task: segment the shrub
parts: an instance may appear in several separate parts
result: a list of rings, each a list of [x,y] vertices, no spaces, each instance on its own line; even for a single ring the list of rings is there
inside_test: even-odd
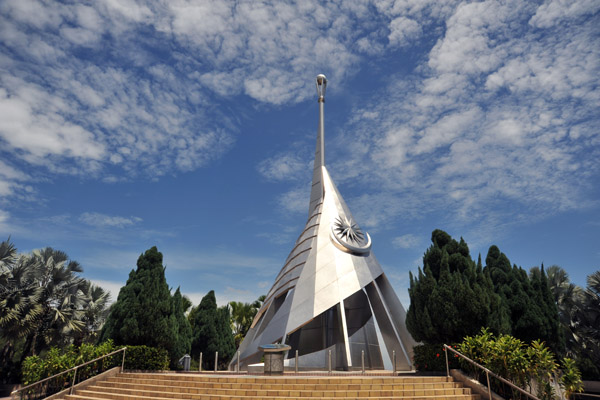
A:
[[[24,361],[22,367],[23,384],[30,384],[59,373],[92,360],[106,354],[108,354],[116,350],[112,341],[110,340],[97,346],[89,344],[83,344],[78,347],[72,345],[64,349],[53,347],[48,352],[43,358],[36,356],[27,357]],[[119,365],[119,354],[113,357],[109,357],[79,369],[77,373],[79,381],[86,379],[113,366]],[[57,385],[65,384],[73,377],[72,373],[61,376]]]
[[[511,335],[501,335],[496,338],[487,328],[483,328],[478,336],[467,337],[458,346],[459,351],[503,378],[507,379],[524,390],[531,389],[532,382],[537,382],[537,396],[543,400],[555,399],[556,395],[552,382],[559,368],[554,355],[546,345],[541,340],[535,340],[529,345]],[[560,382],[568,397],[576,391],[581,391],[581,376],[573,360],[563,359],[563,372]],[[503,397],[518,398],[522,396],[516,391],[493,379],[491,387]],[[475,377],[481,380],[485,376],[478,371],[464,363],[463,367],[466,371],[474,373]]]
[[[143,346],[128,346],[126,352],[124,368],[130,370],[169,370],[169,355],[167,350],[153,347],[146,346],[142,345]]]
[[[419,371],[425,371],[446,372],[446,361],[444,352],[444,348],[442,344],[424,344],[413,347],[414,357],[413,359],[415,368]],[[451,352],[448,352],[449,369],[453,369],[458,368],[457,356]]]
[[[567,399],[571,398],[572,394],[583,391],[583,384],[580,373],[576,365],[574,360],[568,358],[564,358],[562,364],[562,375],[560,380],[561,384],[564,388]]]

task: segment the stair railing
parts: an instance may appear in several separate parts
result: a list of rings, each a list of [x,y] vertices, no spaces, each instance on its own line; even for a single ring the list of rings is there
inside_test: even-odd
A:
[[[541,400],[537,398],[537,397],[498,375],[486,368],[449,346],[444,344],[444,349],[446,361],[447,376],[450,377],[449,365],[448,356],[448,349],[454,353],[468,362],[482,370],[486,373],[487,381],[487,387],[489,396],[489,400],[492,400],[492,392],[490,384],[490,375],[529,397],[534,400]]]
[[[42,385],[51,380],[58,377],[71,372],[74,371],[73,378],[70,386],[64,387],[60,390],[64,390],[70,387],[69,394],[72,394],[73,388],[75,385],[78,369],[79,369],[97,361],[101,360],[107,357],[112,356],[122,351],[123,353],[120,370],[122,373],[124,368],[125,354],[127,347],[122,348],[87,362],[86,362],[64,371],[21,388],[16,390],[11,393],[11,399],[28,399],[31,397],[26,393],[33,391],[35,387]],[[43,397],[46,397],[51,394],[44,393]],[[38,398],[35,394],[32,398]]]

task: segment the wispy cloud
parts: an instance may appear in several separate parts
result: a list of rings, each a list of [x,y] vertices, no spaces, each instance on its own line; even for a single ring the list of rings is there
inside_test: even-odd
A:
[[[367,225],[375,225],[388,218],[417,218],[437,210],[445,210],[445,221],[455,224],[473,223],[498,227],[539,219],[566,210],[587,208],[596,201],[592,196],[591,176],[598,177],[599,166],[600,118],[596,111],[599,99],[600,48],[589,45],[598,34],[597,20],[591,17],[598,6],[551,3],[538,7],[531,3],[486,1],[477,3],[462,3],[449,13],[445,30],[420,66],[409,76],[399,74],[393,77],[385,93],[378,94],[372,107],[357,109],[354,114],[362,117],[350,122],[342,136],[345,143],[355,143],[343,157],[354,159],[355,178],[374,189],[368,197],[350,200],[365,209],[367,202],[381,213],[381,217],[366,216]]]
[[[287,154],[281,154],[261,161],[258,166],[258,170],[265,178],[275,181],[283,181],[296,180],[301,177],[305,177],[307,172],[311,169],[308,161],[301,159],[298,155],[289,153]]]
[[[219,157],[233,145],[241,123],[237,113],[222,112],[212,99],[216,96],[225,102],[238,95],[244,95],[256,101],[276,105],[301,101],[313,94],[312,80],[317,69],[340,81],[354,73],[366,50],[354,46],[360,39],[386,41],[385,33],[373,36],[370,31],[374,22],[391,23],[392,16],[373,8],[368,1],[325,5],[315,0],[292,4],[278,2],[242,3],[215,1],[192,3],[182,1],[137,3],[130,1],[67,5],[55,2],[6,0],[0,8],[0,40],[5,50],[0,60],[0,135],[4,155],[42,173],[75,175],[112,182],[119,176],[154,178],[173,172],[194,170]],[[295,174],[303,160],[281,157],[258,167],[269,179],[280,180]],[[19,191],[19,177],[0,179],[0,196],[12,196]],[[393,37],[410,35],[417,28],[395,22]]]
[[[277,202],[280,208],[286,212],[291,213],[299,213],[306,212],[307,210],[310,193],[307,186],[306,188],[299,187],[288,191],[282,194],[277,198]]]
[[[405,249],[414,248],[421,245],[422,241],[419,237],[413,234],[406,234],[401,236],[393,238],[391,243],[396,247]]]
[[[129,226],[134,225],[142,221],[142,219],[138,217],[133,216],[129,217],[113,216],[103,214],[95,212],[85,212],[80,215],[79,220],[84,223],[91,226],[98,227],[110,227],[123,228]]]

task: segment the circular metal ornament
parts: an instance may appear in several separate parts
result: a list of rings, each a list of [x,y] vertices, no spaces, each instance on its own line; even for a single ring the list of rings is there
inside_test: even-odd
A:
[[[337,217],[331,227],[330,237],[334,245],[339,249],[347,253],[358,255],[368,255],[371,248],[371,239],[368,233],[363,233],[355,222],[345,217]]]

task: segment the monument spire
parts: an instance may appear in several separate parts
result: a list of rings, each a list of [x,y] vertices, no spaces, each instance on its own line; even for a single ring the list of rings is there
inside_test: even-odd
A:
[[[322,169],[325,165],[324,131],[324,109],[325,95],[327,84],[326,75],[320,74],[316,78],[316,86],[318,98],[319,110],[319,117],[317,133],[317,138],[313,171],[313,176],[309,206],[308,217],[310,218],[316,206],[322,201],[323,195],[323,178]]]
[[[327,80],[323,74],[316,77],[319,111],[319,121],[308,220],[279,272],[240,347],[240,367],[245,368],[260,361],[262,354],[259,347],[266,344],[284,343],[292,347],[286,357],[286,365],[293,366],[297,350],[299,367],[323,369],[331,362],[332,368],[349,370],[360,368],[363,354],[366,369],[411,370],[412,349],[415,343],[405,326],[405,311],[372,251],[372,242],[368,233],[361,230],[330,176],[325,165],[324,132],[324,105]],[[238,360],[234,359],[229,366],[233,369]]]

